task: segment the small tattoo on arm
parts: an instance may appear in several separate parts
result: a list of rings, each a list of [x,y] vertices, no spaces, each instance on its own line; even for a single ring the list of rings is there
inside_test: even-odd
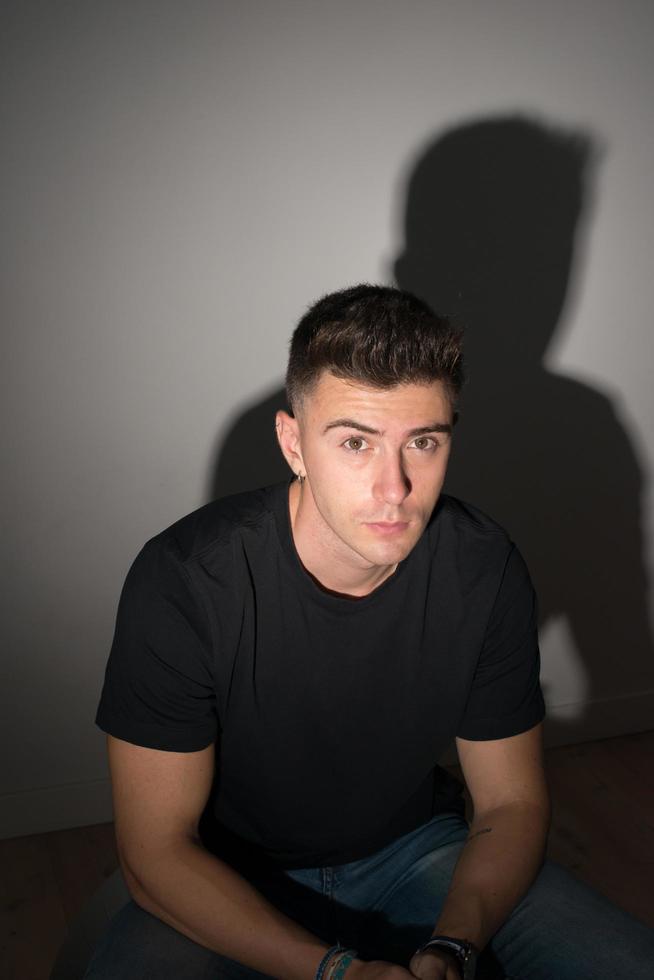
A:
[[[466,843],[478,836],[482,834],[489,833],[492,831],[492,827],[489,827],[481,829],[468,837]]]

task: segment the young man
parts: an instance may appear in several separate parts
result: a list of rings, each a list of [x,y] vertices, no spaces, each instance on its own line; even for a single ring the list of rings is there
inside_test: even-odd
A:
[[[384,287],[360,286],[325,297],[311,308],[293,334],[287,379],[289,407],[276,415],[277,440],[295,478],[278,485],[216,501],[183,519],[147,543],[127,576],[97,721],[108,734],[120,862],[134,900],[117,916],[88,970],[88,978],[232,978],[438,980],[478,977],[573,978],[646,977],[654,959],[654,933],[543,859],[550,815],[540,747],[542,717],[535,597],[524,562],[504,531],[474,508],[441,494],[463,375],[459,337],[449,324],[408,293]],[[464,819],[460,785],[436,764],[453,737],[474,806],[471,826]]]

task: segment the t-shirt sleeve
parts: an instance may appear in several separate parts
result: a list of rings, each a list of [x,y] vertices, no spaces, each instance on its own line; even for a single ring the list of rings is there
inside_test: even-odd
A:
[[[466,707],[457,735],[462,738],[472,740],[488,740],[508,737],[525,731],[542,721],[545,714],[545,706],[539,681],[540,663],[537,629],[537,600],[525,562],[516,547],[512,545],[489,620]]]
[[[218,727],[209,628],[200,598],[194,591],[186,571],[169,543],[155,538],[144,547],[129,571],[119,601],[115,631],[95,723],[105,732],[123,740],[150,748],[181,752],[201,750],[216,739]]]

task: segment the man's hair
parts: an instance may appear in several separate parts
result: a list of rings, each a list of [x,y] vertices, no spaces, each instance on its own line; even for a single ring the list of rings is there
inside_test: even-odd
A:
[[[461,331],[453,326],[448,319],[435,313],[426,303],[407,291],[380,285],[362,284],[323,296],[309,308],[292,334],[286,381],[286,396],[291,410],[296,416],[306,396],[310,394],[325,368],[338,378],[381,389],[408,383],[429,383],[437,380],[443,382],[455,416],[459,396],[464,380]]]

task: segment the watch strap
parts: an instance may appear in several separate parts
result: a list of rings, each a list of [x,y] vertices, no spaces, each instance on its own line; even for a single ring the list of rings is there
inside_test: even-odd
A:
[[[465,940],[447,936],[437,935],[421,946],[416,952],[421,953],[434,949],[443,949],[455,956],[460,967],[463,980],[474,980],[478,951],[474,944]]]

